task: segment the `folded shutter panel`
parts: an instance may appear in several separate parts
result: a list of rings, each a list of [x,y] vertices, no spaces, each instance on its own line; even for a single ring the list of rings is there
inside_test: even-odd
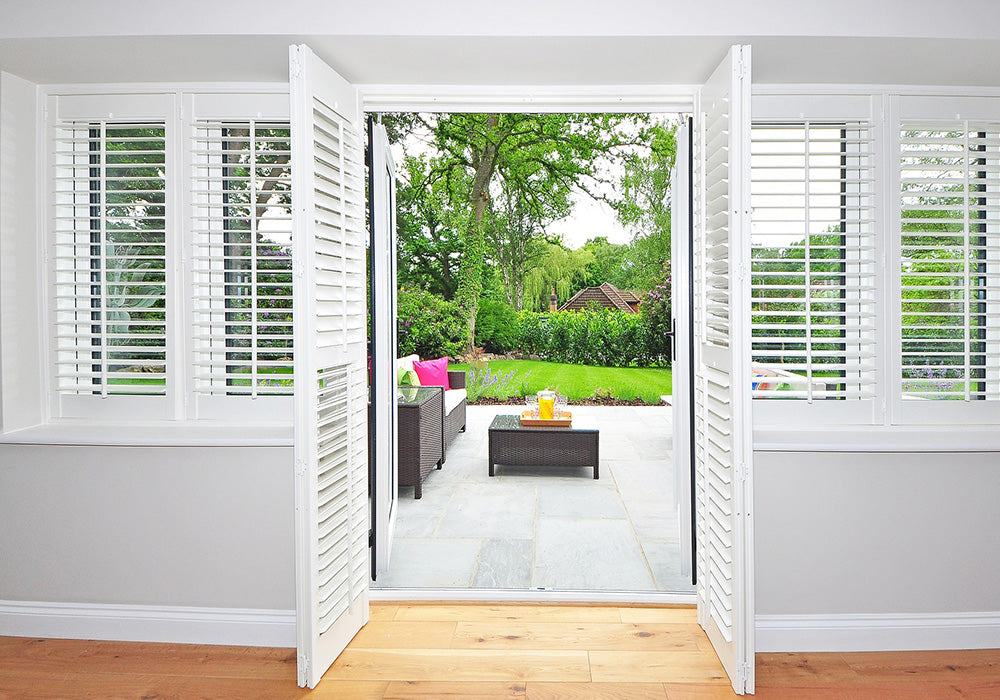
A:
[[[697,545],[697,595],[699,619],[738,693],[754,692],[753,551],[751,511],[752,477],[750,356],[749,243],[750,124],[749,115],[750,47],[735,46],[702,88],[696,109],[695,156],[695,316],[695,478]]]
[[[293,211],[295,374],[296,559],[297,583],[298,677],[300,685],[314,687],[327,669],[368,618],[368,533],[369,525],[367,439],[365,205],[363,144],[360,130],[357,91],[302,45],[290,48],[292,111],[293,188],[296,198]]]

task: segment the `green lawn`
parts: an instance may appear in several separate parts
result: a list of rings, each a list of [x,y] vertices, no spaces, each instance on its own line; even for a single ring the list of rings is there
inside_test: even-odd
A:
[[[516,372],[514,380],[509,384],[511,395],[525,395],[550,387],[567,396],[570,401],[592,396],[598,390],[620,399],[633,399],[638,397],[651,404],[659,404],[660,396],[671,393],[671,370],[667,368],[618,368],[563,364],[550,362],[523,360],[494,360],[486,364],[492,373],[500,372],[506,374],[512,371]],[[469,370],[469,364],[455,364],[449,368]],[[484,393],[488,396],[496,396],[497,392],[491,389]]]

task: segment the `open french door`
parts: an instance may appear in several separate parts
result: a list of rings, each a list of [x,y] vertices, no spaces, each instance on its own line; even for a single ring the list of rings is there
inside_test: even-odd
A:
[[[739,694],[754,691],[754,632],[750,335],[750,188],[750,46],[734,46],[700,91],[695,107],[694,150],[694,220],[695,358],[694,432],[697,560],[697,599],[699,619]]]
[[[395,167],[385,126],[369,120],[370,188],[370,267],[372,335],[371,358],[371,386],[373,413],[371,420],[372,436],[371,493],[373,538],[372,579],[388,569],[397,510],[398,484],[396,375],[395,362],[397,341],[396,310],[396,246]]]
[[[368,619],[368,476],[366,344],[367,340],[364,150],[357,91],[303,45],[290,47],[290,76],[293,171],[294,341],[294,443],[298,685],[314,688],[331,664]]]
[[[671,177],[671,301],[673,338],[672,369],[674,381],[671,408],[673,435],[672,441],[675,479],[676,515],[678,519],[682,574],[691,577],[694,571],[693,483],[694,477],[692,443],[693,422],[692,418],[694,378],[691,368],[693,351],[691,275],[692,270],[691,243],[692,228],[691,209],[691,120],[682,121],[676,131],[676,155]]]

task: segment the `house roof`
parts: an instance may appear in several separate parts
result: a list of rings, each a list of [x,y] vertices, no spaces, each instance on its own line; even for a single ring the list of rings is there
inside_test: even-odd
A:
[[[596,302],[604,308],[618,309],[635,314],[639,300],[633,292],[620,290],[610,283],[605,283],[599,286],[583,288],[560,307],[559,311],[569,310],[576,311],[584,310],[592,302]]]

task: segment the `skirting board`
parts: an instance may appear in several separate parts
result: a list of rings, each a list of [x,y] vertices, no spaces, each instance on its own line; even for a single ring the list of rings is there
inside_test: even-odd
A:
[[[977,612],[973,613],[803,615],[757,615],[756,620],[756,651],[761,652],[831,652],[972,649],[981,648],[1000,648],[1000,612]]]
[[[295,610],[242,609],[159,606],[0,601],[0,635],[9,636],[228,645],[282,647],[296,647]]]

